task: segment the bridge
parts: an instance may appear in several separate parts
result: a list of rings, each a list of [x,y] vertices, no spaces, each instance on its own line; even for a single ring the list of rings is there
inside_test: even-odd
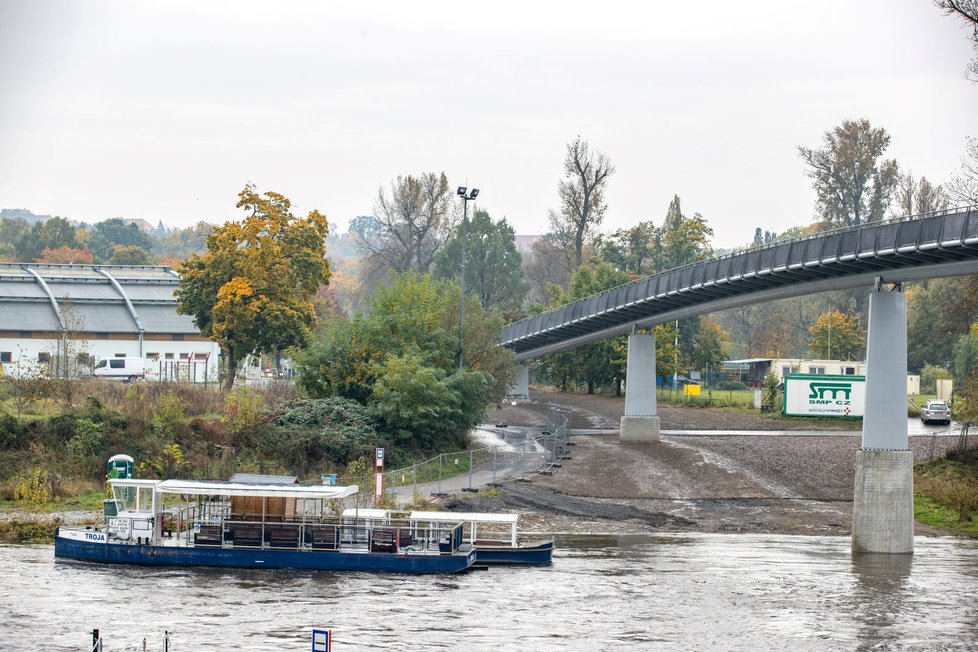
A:
[[[625,411],[621,421],[621,441],[653,442],[659,439],[655,386],[655,340],[648,328],[660,324],[745,305],[833,290],[870,287],[867,344],[866,401],[861,448],[857,455],[853,511],[852,551],[905,554],[913,552],[913,476],[906,421],[906,302],[902,282],[978,273],[978,206],[859,225],[789,240],[688,265],[653,275],[504,326],[500,344],[514,350],[518,362],[628,333]],[[520,383],[527,380],[525,368]]]
[[[688,265],[653,275],[504,326],[500,344],[514,350],[519,362],[631,332],[635,328],[643,328],[749,304],[834,290],[873,286],[878,278],[890,283],[978,273],[978,207],[911,218],[901,218],[835,230],[781,242]]]

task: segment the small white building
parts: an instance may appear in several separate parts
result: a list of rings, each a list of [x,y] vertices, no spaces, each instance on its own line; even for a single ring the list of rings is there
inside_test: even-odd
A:
[[[753,358],[740,360],[730,360],[724,362],[724,373],[735,371],[741,373],[741,380],[750,386],[759,387],[769,373],[773,371],[777,377],[779,383],[783,383],[785,377],[793,373],[843,375],[863,376],[866,372],[866,363],[858,361],[768,358]]]
[[[97,359],[119,357],[145,357],[148,377],[201,381],[217,379],[219,349],[215,343],[201,335],[190,317],[176,313],[174,293],[180,279],[170,267],[19,263],[0,263],[0,363],[5,374],[22,375],[48,369],[61,350],[66,332],[70,333],[72,362],[89,370]]]

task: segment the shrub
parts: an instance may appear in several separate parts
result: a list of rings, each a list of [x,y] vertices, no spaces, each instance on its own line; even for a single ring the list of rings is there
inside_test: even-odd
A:
[[[743,391],[748,389],[748,386],[744,383],[740,381],[722,380],[716,384],[716,390],[733,391]]]

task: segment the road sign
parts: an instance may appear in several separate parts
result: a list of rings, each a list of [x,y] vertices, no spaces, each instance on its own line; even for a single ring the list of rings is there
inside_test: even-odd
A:
[[[331,630],[327,629],[314,629],[312,631],[312,652],[330,652],[331,648]]]

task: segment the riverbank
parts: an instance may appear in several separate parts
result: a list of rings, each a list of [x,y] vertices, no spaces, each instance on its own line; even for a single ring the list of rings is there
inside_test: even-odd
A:
[[[465,495],[449,500],[463,503],[465,509],[522,512],[525,529],[569,533],[637,533],[670,532],[847,535],[851,533],[855,456],[861,442],[857,425],[773,418],[747,412],[659,405],[662,430],[715,430],[715,435],[664,434],[658,443],[638,444],[620,442],[617,434],[573,434],[570,456],[553,475],[532,475],[524,482],[504,482],[495,496]],[[569,410],[572,430],[617,430],[625,406],[622,398],[532,391],[530,402],[501,406],[492,419],[511,425],[541,426],[548,423],[550,403]],[[916,461],[927,460],[933,447],[937,456],[956,443],[957,437],[910,436],[910,446]],[[917,522],[916,535],[938,535],[946,532]],[[778,436],[731,434],[741,431],[783,431]],[[811,431],[826,431],[824,437]]]

